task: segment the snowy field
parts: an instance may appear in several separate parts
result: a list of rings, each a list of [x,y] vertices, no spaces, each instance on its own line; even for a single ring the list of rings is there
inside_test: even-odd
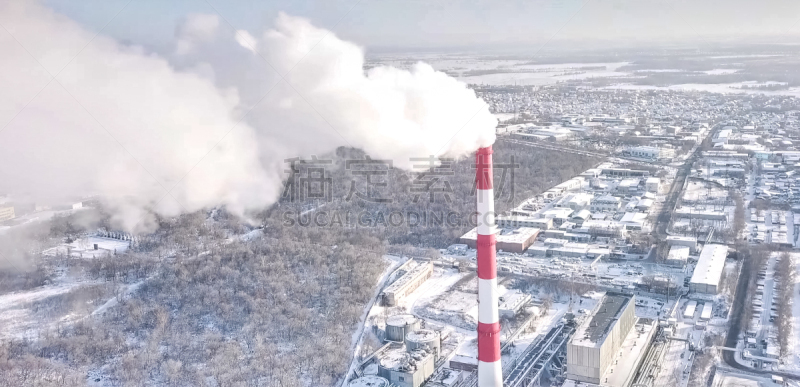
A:
[[[92,236],[79,239],[71,243],[65,244],[48,249],[43,252],[44,255],[51,256],[61,255],[82,258],[96,258],[125,252],[130,245],[130,241],[116,239],[96,236]]]
[[[634,84],[620,84],[603,87],[603,89],[634,90],[650,90],[673,91],[687,91],[706,92],[726,94],[754,94],[777,95],[800,96],[800,87],[791,87],[787,89],[775,91],[752,89],[748,89],[744,87],[763,86],[776,84],[776,82],[767,82],[745,81],[746,82],[727,83],[705,84],[694,83],[665,86],[636,85]]]

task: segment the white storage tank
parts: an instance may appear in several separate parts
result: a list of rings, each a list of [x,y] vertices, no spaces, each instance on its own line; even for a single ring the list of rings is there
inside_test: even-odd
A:
[[[352,380],[348,385],[348,387],[390,387],[389,381],[387,379],[377,376],[373,375],[369,375],[356,379]]]
[[[386,322],[386,340],[398,342],[403,342],[409,333],[419,330],[420,326],[420,321],[414,316],[410,314],[393,315],[389,317]]]
[[[406,339],[406,347],[409,352],[419,349],[428,349],[433,353],[437,359],[439,358],[441,349],[441,340],[438,332],[427,329],[422,329],[407,334]]]

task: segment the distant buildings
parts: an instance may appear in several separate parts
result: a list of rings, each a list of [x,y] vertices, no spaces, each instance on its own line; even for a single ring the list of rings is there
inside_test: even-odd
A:
[[[591,203],[591,211],[602,212],[614,212],[619,210],[621,205],[621,200],[616,197],[608,195],[604,195],[595,198]]]
[[[629,148],[624,152],[631,156],[636,158],[656,160],[661,159],[671,158],[675,156],[675,152],[674,149],[668,148],[662,148],[650,146],[638,146]]]

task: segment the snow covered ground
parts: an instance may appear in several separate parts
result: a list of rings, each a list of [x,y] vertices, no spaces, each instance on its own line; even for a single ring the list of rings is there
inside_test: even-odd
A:
[[[775,84],[775,82],[767,82],[761,83],[754,81],[746,81],[744,82],[709,84],[681,84],[666,86],[635,85],[633,84],[618,84],[605,87],[605,89],[634,90],[660,90],[691,91],[706,92],[728,94],[754,94],[777,95],[800,96],[800,87],[791,87],[787,89],[774,91],[770,91],[742,88]]]
[[[32,307],[35,303],[47,300],[52,297],[61,296],[85,286],[97,285],[103,283],[98,281],[86,281],[70,277],[65,273],[55,279],[54,283],[46,285],[30,290],[8,293],[0,295],[0,338],[37,338],[38,333],[49,326],[60,324],[69,321],[73,321],[81,316],[67,315],[55,320],[44,323],[34,315]]]
[[[71,243],[66,243],[46,250],[42,253],[47,256],[66,255],[82,258],[96,258],[126,252],[130,245],[130,241],[96,236],[89,236],[91,237],[81,238]]]

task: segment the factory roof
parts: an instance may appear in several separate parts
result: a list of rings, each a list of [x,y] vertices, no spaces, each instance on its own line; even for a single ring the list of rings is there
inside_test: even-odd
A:
[[[413,324],[418,320],[414,315],[408,314],[398,314],[400,315],[395,315],[388,317],[386,323],[393,326],[403,326]]]
[[[381,377],[373,375],[368,375],[351,381],[348,385],[348,387],[390,387],[389,381]]]
[[[683,246],[675,245],[670,248],[667,260],[674,261],[683,261],[683,262],[687,261],[690,251],[690,246]]]
[[[419,275],[423,272],[432,268],[432,263],[421,263],[407,271],[406,273],[386,288],[385,292],[389,293],[398,291],[404,287],[413,280]]]
[[[432,340],[438,338],[438,333],[432,330],[428,329],[422,329],[417,331],[408,333],[406,337],[406,341],[419,342],[424,342]]]
[[[703,248],[692,276],[690,283],[712,285],[718,285],[723,271],[727,254],[727,245],[708,244]]]
[[[596,197],[593,202],[600,203],[618,203],[622,200],[620,198],[609,195],[605,195],[597,197]]]
[[[521,227],[509,233],[502,233],[496,236],[496,242],[513,243],[522,243],[528,240],[532,237],[535,237],[540,232],[540,228]]]
[[[572,343],[576,345],[591,347],[597,347],[601,346],[606,337],[620,317],[625,308],[634,296],[626,294],[613,292],[607,292],[595,308],[591,319],[587,319],[581,324],[573,338]]]
[[[650,337],[651,332],[655,329],[655,325],[653,321],[646,321],[649,319],[639,318],[635,326],[636,334],[628,334],[625,338],[620,348],[621,356],[609,367],[609,371],[605,372],[605,381],[602,386],[615,387],[619,387],[631,385],[632,380],[636,373],[636,368],[640,363],[640,358],[645,355],[649,346],[647,343]]]
[[[625,213],[619,223],[628,224],[639,224],[639,225],[643,224],[648,214],[644,213],[627,212]]]
[[[696,242],[698,238],[693,237],[677,236],[667,236],[666,240],[669,241],[679,241],[692,242]]]
[[[525,303],[530,297],[528,296],[517,289],[508,291],[499,298],[499,309],[504,310],[515,310]]]
[[[463,235],[462,235],[460,239],[477,240],[477,227],[475,227]],[[502,229],[495,227],[492,228],[492,234],[496,234],[502,231]]]
[[[424,349],[420,349],[408,352],[402,347],[389,350],[383,353],[380,358],[380,366],[383,368],[403,372],[407,372],[416,370],[418,366],[417,363],[432,355],[431,353]]]

